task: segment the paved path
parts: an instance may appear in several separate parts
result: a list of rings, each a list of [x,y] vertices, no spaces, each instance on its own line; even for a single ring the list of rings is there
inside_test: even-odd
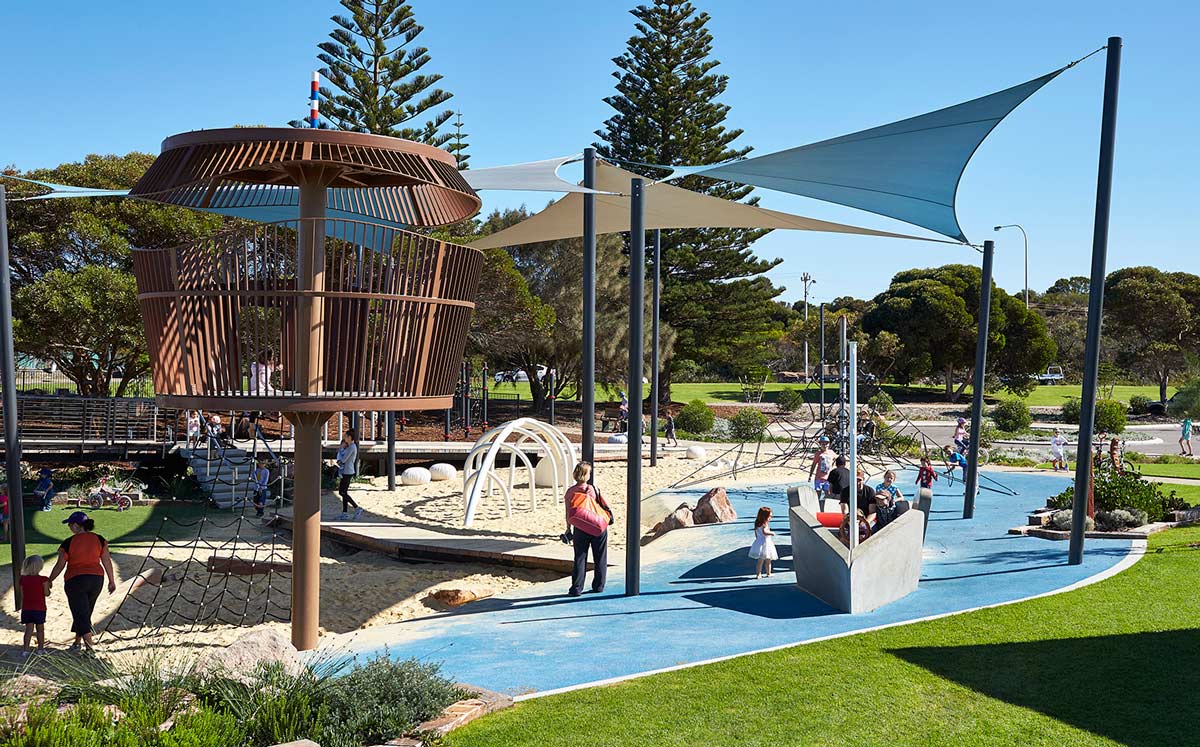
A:
[[[791,572],[785,494],[778,486],[729,490],[740,519],[736,522],[673,532],[643,550],[642,595],[624,598],[622,570],[613,568],[606,593],[571,599],[565,596],[569,581],[562,579],[470,605],[453,612],[326,639],[327,646],[359,652],[386,650],[390,656],[444,662],[446,673],[461,681],[514,694],[548,691],[841,634],[1020,599],[1061,589],[1117,567],[1131,552],[1131,541],[1088,540],[1083,565],[1067,566],[1067,543],[1007,535],[1008,528],[1025,522],[1025,513],[1068,484],[1062,476],[994,473],[994,477],[1021,491],[1018,498],[984,490],[977,499],[975,520],[963,521],[961,483],[938,482],[919,589],[908,597],[868,614],[852,615],[837,612],[797,589]],[[750,519],[759,505],[775,506],[774,529],[781,556],[772,579],[755,580],[747,550],[752,538]]]

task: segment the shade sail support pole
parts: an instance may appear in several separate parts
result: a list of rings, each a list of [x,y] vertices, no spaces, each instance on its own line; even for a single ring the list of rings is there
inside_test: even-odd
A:
[[[25,532],[22,482],[20,476],[21,444],[19,438],[18,408],[16,392],[16,362],[14,348],[10,262],[8,236],[6,190],[0,184],[0,386],[3,390],[3,411],[4,443],[9,493],[11,566],[15,599],[15,609],[20,610],[22,606],[20,583],[21,567],[25,558]]]
[[[660,389],[660,321],[661,255],[661,230],[654,229],[652,235],[653,274],[652,301],[652,325],[651,338],[652,350],[651,373],[651,397],[650,467],[657,466]]]
[[[1121,37],[1110,37],[1108,43],[1095,212],[1088,316],[1078,442],[1077,447],[1075,486],[1068,563],[1079,566],[1083,559],[1087,497],[1091,489],[1091,443],[1093,434],[1101,336],[1114,151],[1122,41]]]
[[[994,241],[984,241],[977,334],[977,343],[973,383],[970,440],[968,451],[967,464],[964,468],[964,494],[963,519],[973,519],[975,499],[978,491],[978,459],[982,429],[984,391],[990,318],[994,251]]]
[[[582,459],[590,463],[594,462],[595,416],[595,325],[596,303],[596,246],[595,195],[589,191],[583,195],[583,290],[582,353],[580,389],[582,396],[582,428],[581,447]],[[594,190],[596,175],[596,149],[589,147],[584,150],[584,167],[583,186]]]
[[[628,391],[632,400],[638,402],[638,413],[630,412],[627,431],[627,481],[626,596],[640,595],[640,543],[641,475],[641,445],[643,418],[642,403],[643,337],[645,259],[645,227],[644,179],[631,179],[629,303]]]

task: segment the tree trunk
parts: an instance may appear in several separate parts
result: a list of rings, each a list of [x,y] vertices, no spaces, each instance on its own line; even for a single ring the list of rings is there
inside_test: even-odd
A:
[[[1167,394],[1169,378],[1169,373],[1164,372],[1159,378],[1159,385],[1160,401],[1166,402],[1168,398]]]
[[[672,401],[670,392],[671,382],[670,366],[666,363],[659,372],[659,393],[658,404],[660,408],[669,405]]]
[[[955,402],[956,398],[954,394],[953,383],[953,366],[951,365],[946,367],[945,374],[945,395],[948,402]]]

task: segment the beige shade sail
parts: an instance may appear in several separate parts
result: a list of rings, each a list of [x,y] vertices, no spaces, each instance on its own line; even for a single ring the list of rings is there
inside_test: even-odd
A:
[[[702,194],[668,184],[648,181],[645,200],[646,229],[703,228],[747,228],[803,230],[919,240],[943,243],[957,243],[830,222],[752,206]],[[583,235],[582,218],[583,194],[569,194],[521,223],[473,242],[470,246],[477,249],[510,246],[579,237]],[[596,234],[618,233],[629,230],[630,200],[627,194],[632,179],[638,175],[597,160],[595,189],[618,194],[599,194],[595,196]]]

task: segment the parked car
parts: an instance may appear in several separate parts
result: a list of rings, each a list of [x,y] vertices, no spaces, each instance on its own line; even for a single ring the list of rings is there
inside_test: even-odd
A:
[[[1047,367],[1046,372],[1034,376],[1040,385],[1053,385],[1062,384],[1065,380],[1062,368],[1056,365]]]
[[[528,375],[524,369],[513,369],[506,371],[496,371],[494,378],[496,384],[507,383],[525,382],[529,381]],[[544,378],[547,372],[546,366],[539,365],[537,369],[537,375],[539,379]]]
[[[1168,400],[1152,402],[1147,406],[1147,413],[1151,415],[1158,416],[1166,415],[1174,402],[1178,394],[1171,396]]]
[[[1046,368],[1045,374],[1037,374],[1035,377],[1039,384],[1060,384],[1067,380],[1062,374],[1062,366],[1050,366]]]

